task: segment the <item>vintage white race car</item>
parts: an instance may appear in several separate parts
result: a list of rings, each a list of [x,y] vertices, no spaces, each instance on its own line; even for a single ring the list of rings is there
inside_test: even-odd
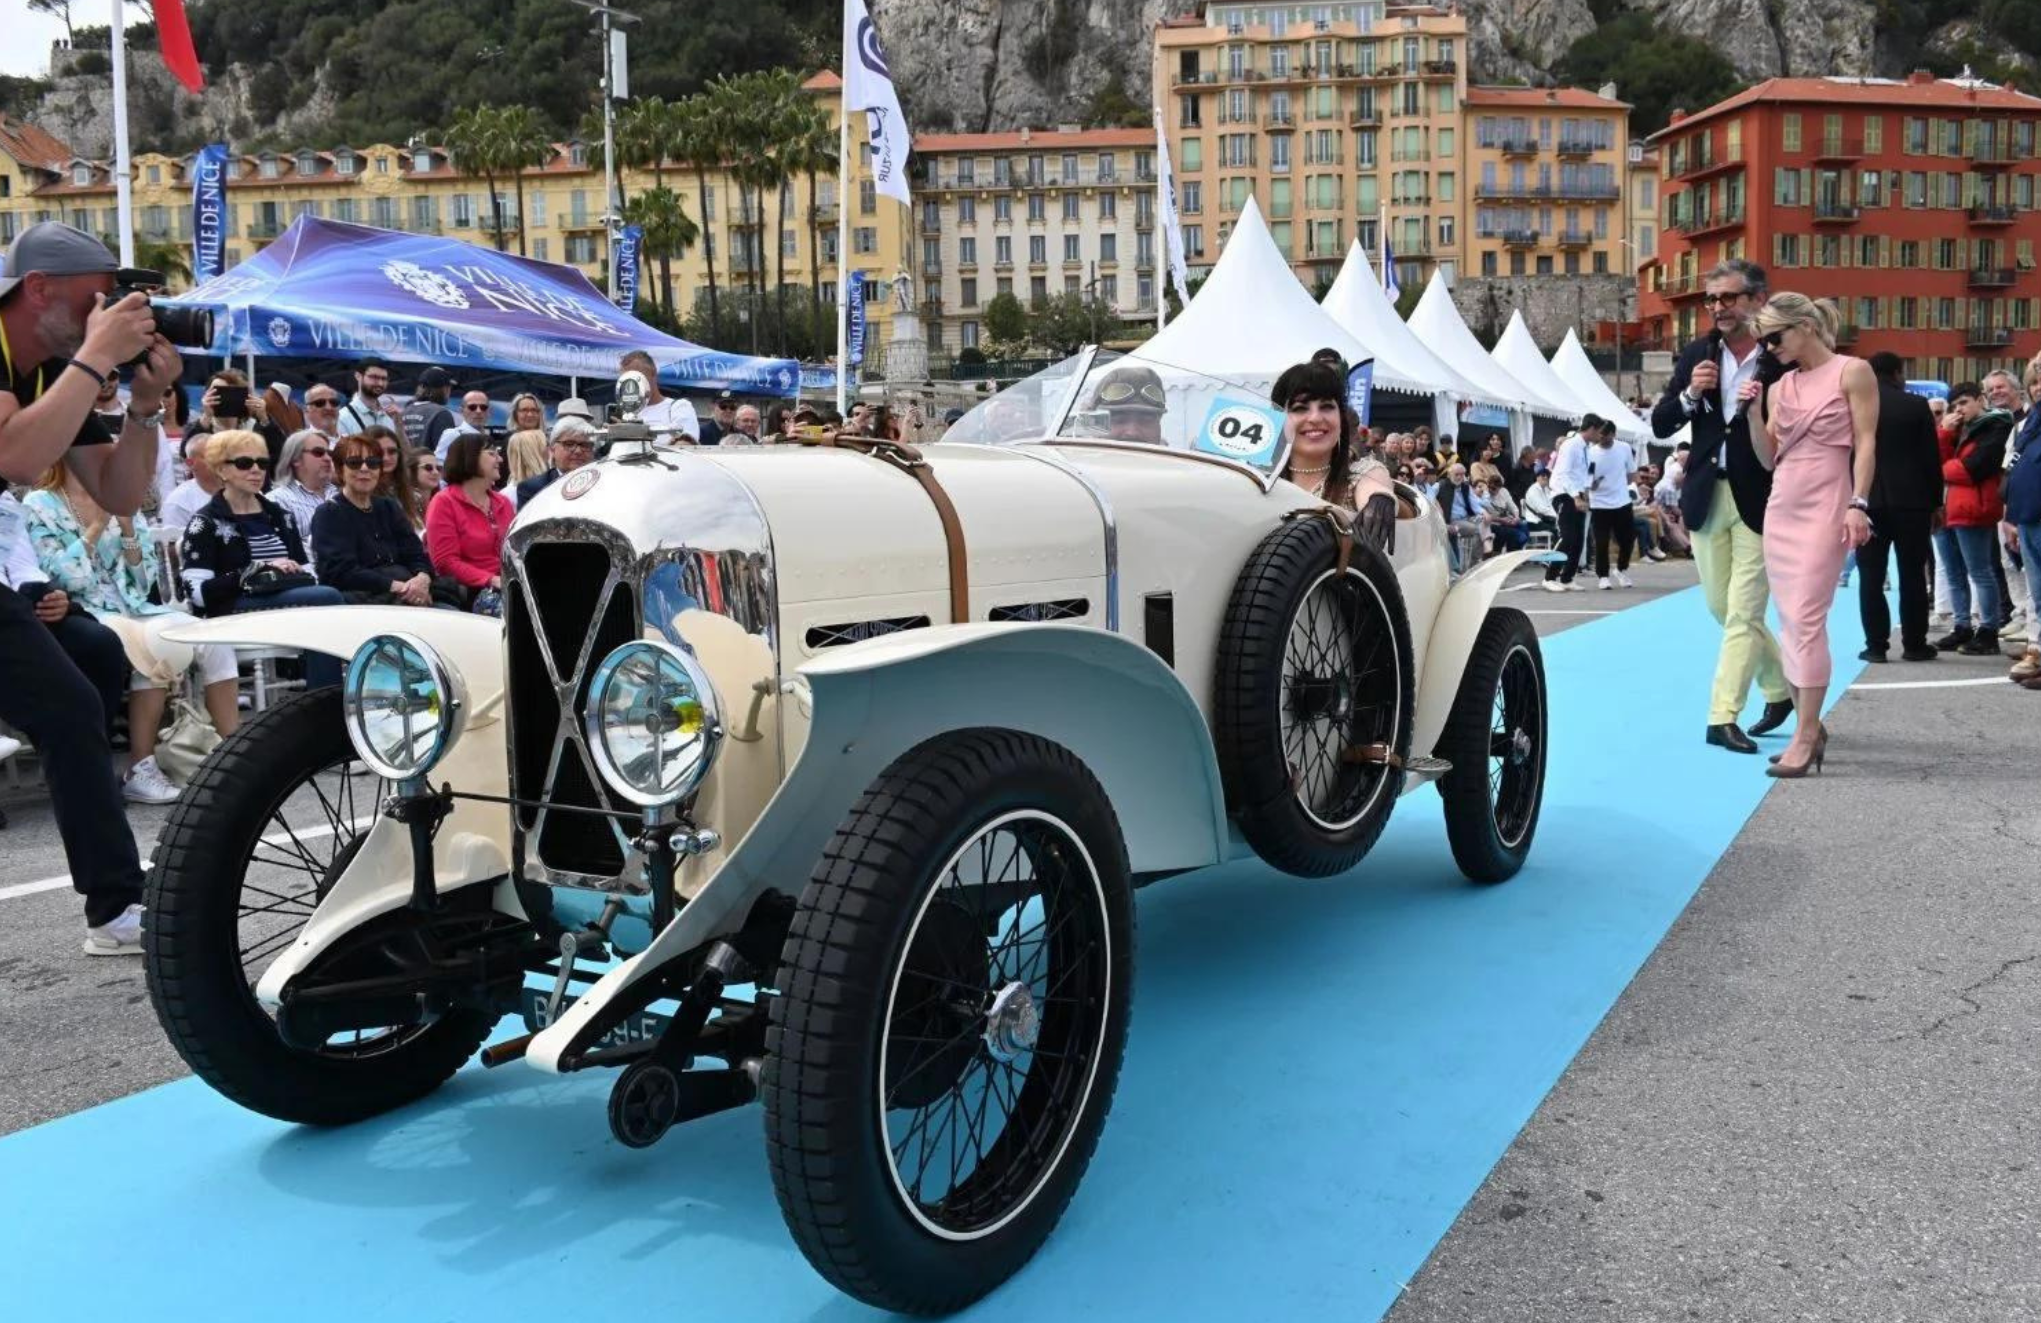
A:
[[[1133,971],[1133,889],[1250,854],[1299,877],[1345,874],[1369,852],[1401,793],[1437,781],[1454,858],[1478,882],[1511,877],[1530,850],[1543,793],[1546,687],[1537,639],[1524,615],[1493,603],[1517,557],[1500,557],[1451,583],[1439,511],[1410,491],[1387,558],[1277,473],[1281,448],[1245,463],[1235,437],[1178,435],[1168,447],[1083,435],[1097,364],[1088,356],[985,407],[1031,436],[985,427],[926,450],[864,445],[680,449],[652,443],[625,412],[600,463],[568,475],[522,509],[506,543],[504,619],[388,606],[230,616],[187,629],[186,639],[307,647],[350,658],[345,686],[283,700],[221,744],[168,819],[151,874],[145,947],[150,989],[167,1034],[196,1074],[245,1107],[299,1123],[348,1123],[426,1096],[473,1056],[559,1073],[618,1066],[609,1122],[624,1144],[652,1144],[675,1122],[761,1099],[774,1184],[792,1235],[819,1274],[874,1306],[930,1314],[961,1308],[1019,1270],[1053,1229],[1098,1142],[1122,1060]],[[1267,403],[1221,385],[1172,400],[1187,428]],[[482,1046],[520,1012],[533,1032]]]

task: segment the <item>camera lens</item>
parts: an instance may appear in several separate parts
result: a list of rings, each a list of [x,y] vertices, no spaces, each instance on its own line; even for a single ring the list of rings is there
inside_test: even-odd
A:
[[[151,310],[158,331],[175,347],[191,349],[211,348],[214,332],[213,316],[209,309],[169,306],[152,301]]]

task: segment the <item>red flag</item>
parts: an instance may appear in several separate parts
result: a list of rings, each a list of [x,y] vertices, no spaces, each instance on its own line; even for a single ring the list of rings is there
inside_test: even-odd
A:
[[[183,0],[155,0],[153,7],[162,57],[170,72],[192,93],[199,93],[204,87],[203,72],[197,56],[187,20]]]

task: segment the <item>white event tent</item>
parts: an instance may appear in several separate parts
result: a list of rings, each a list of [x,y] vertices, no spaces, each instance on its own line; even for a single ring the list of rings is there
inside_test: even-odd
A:
[[[1490,405],[1507,410],[1522,410],[1526,402],[1511,398],[1507,390],[1462,375],[1429,348],[1401,319],[1376,277],[1362,246],[1355,240],[1338,275],[1321,305],[1338,324],[1375,351],[1378,382],[1391,370],[1402,377],[1431,383],[1435,402],[1433,424],[1436,435],[1451,435],[1456,431],[1457,405],[1469,402]]]
[[[1351,363],[1376,359],[1375,387],[1430,396],[1436,388],[1431,380],[1405,373],[1344,327],[1312,299],[1271,237],[1254,200],[1250,197],[1209,277],[1180,316],[1134,351],[1132,356],[1163,370],[1174,366],[1266,393],[1285,369],[1308,360],[1318,349],[1332,347]]]
[[[1520,310],[1514,310],[1491,356],[1517,379],[1547,401],[1564,407],[1568,420],[1576,422],[1588,410],[1578,399],[1574,391],[1556,374],[1535,343]]]
[[[1574,331],[1570,328],[1549,362],[1552,371],[1589,410],[1616,422],[1619,435],[1638,449],[1640,456],[1646,453],[1643,447],[1657,443],[1649,426],[1610,388],[1587,356]]]
[[[1407,322],[1411,330],[1463,377],[1478,378],[1526,404],[1510,412],[1513,451],[1533,442],[1532,413],[1560,420],[1569,417],[1568,408],[1546,400],[1511,374],[1481,346],[1456,309],[1443,273],[1436,270]]]

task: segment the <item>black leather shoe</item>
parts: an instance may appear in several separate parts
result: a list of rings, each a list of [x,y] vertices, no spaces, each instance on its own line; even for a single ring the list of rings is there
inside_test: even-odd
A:
[[[1908,646],[1903,650],[1902,655],[1903,660],[1911,662],[1921,662],[1937,660],[1939,653],[1939,649],[1932,645],[1924,644],[1916,646]]]
[[[1794,707],[1791,701],[1768,701],[1759,720],[1748,729],[1748,735],[1754,737],[1767,735],[1781,727],[1793,714]]]
[[[1706,737],[1707,744],[1743,754],[1756,754],[1760,749],[1740,727],[1733,723],[1707,726]]]
[[[1858,654],[1861,660],[1871,663],[1886,663],[1890,661],[1887,651],[1867,647]]]
[[[1954,650],[1969,642],[1975,634],[1970,626],[1957,626],[1952,632],[1936,642],[1935,647],[1942,651]]]

